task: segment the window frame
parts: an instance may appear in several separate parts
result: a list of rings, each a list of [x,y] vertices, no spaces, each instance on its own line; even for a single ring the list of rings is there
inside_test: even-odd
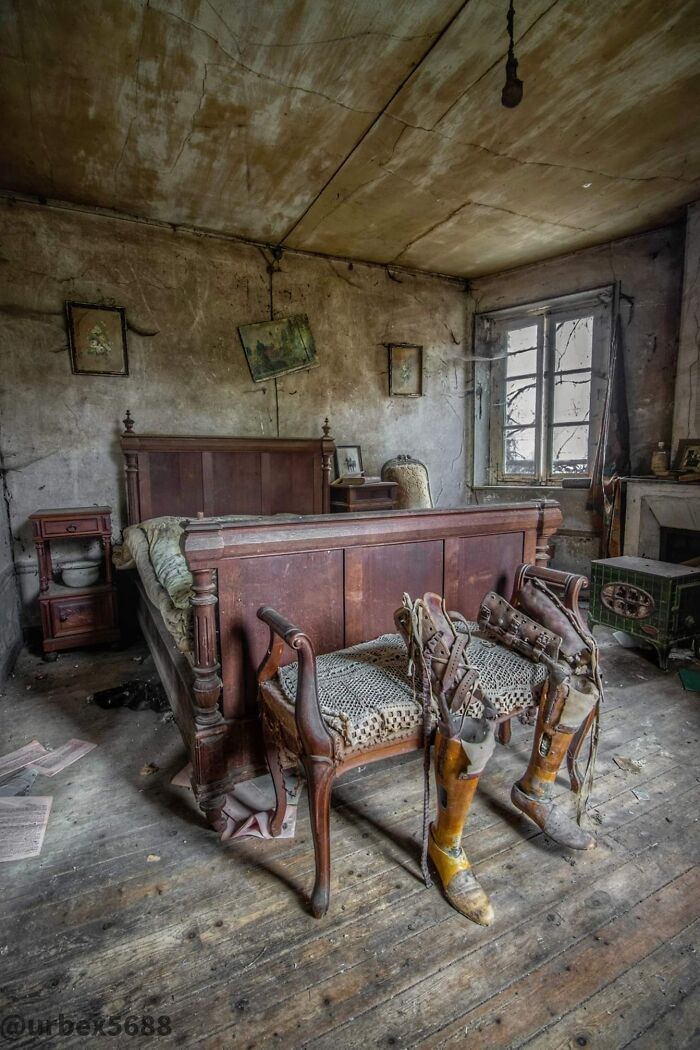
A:
[[[561,486],[564,478],[589,476],[602,418],[602,405],[607,377],[612,331],[613,286],[605,286],[584,292],[553,297],[549,299],[475,314],[475,444],[474,482],[477,486],[484,481],[494,485]],[[506,395],[508,381],[531,377],[536,379],[534,474],[510,474],[505,471]],[[559,323],[587,316],[593,316],[591,368],[556,370],[556,331]],[[573,421],[556,422],[554,418],[555,378],[559,375],[585,374],[590,375],[590,402],[588,419],[579,424]],[[588,426],[588,470],[586,474],[555,473],[553,459],[554,429],[566,426]],[[535,324],[537,328],[537,372],[507,377],[507,333],[515,329]],[[485,429],[483,418],[484,404],[491,405]]]

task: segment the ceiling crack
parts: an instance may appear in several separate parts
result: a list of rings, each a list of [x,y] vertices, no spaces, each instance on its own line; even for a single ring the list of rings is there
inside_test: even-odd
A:
[[[408,242],[391,261],[397,264],[401,257],[410,248],[419,241],[423,239],[439,227],[446,224],[461,211],[468,207],[476,207],[501,212],[536,223],[581,232],[589,232],[586,228],[558,222],[554,220],[530,215],[506,208],[470,199],[458,206],[446,217],[437,221],[426,230]]]
[[[497,158],[508,160],[520,166],[546,168],[575,172],[585,175],[590,175],[612,180],[636,183],[642,183],[663,180],[681,183],[687,185],[695,185],[700,181],[698,177],[691,179],[668,175],[632,176],[611,173],[579,166],[546,161],[526,160],[513,155],[495,150],[478,143],[462,139],[454,135],[449,135],[434,128],[427,128],[423,126],[409,123],[393,114],[386,112],[386,117],[401,124],[406,128],[421,131],[429,135],[435,135],[449,142],[454,143],[486,153]]]
[[[228,50],[210,33],[201,26],[169,10],[158,9],[160,13],[181,22],[200,33],[208,39],[235,65],[258,78],[290,91],[298,92],[315,96],[352,113],[369,116],[374,116],[376,111],[357,109],[349,106],[334,97],[313,89],[303,87],[296,84],[291,84],[255,69],[243,62]]]
[[[198,115],[201,111],[206,91],[206,83],[208,75],[209,65],[205,61],[200,91],[200,95],[197,106],[192,116],[191,121],[190,129],[187,133],[182,143],[175,159],[170,169],[171,174],[179,162],[182,155],[185,149],[189,143],[195,130],[195,122]]]

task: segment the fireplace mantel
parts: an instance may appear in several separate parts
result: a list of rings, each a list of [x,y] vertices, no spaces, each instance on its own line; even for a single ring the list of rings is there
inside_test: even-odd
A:
[[[626,481],[626,506],[624,552],[625,556],[659,559],[661,539],[661,528],[673,528],[700,532],[700,484],[680,484],[671,480],[654,479],[634,480]]]

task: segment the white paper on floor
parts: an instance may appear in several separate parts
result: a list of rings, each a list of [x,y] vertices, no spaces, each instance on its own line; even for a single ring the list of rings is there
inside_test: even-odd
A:
[[[0,862],[31,858],[40,855],[53,799],[49,797],[11,797],[0,799]]]
[[[54,776],[95,748],[97,744],[77,739],[70,739],[65,744],[35,761],[26,764],[32,769],[45,776]]]
[[[226,801],[223,810],[227,820],[227,827],[221,835],[222,841],[246,837],[252,837],[268,839],[272,838],[269,825],[276,803],[274,787],[271,776],[265,773],[264,775],[236,784],[226,796]],[[284,825],[278,838],[294,838],[297,809],[300,792],[300,780],[288,773],[286,777],[289,800]],[[190,762],[172,778],[171,784],[190,789],[192,766]]]
[[[0,778],[6,775],[22,768],[34,761],[39,759],[50,753],[46,749],[38,740],[33,740],[28,744],[12,752],[0,757]]]

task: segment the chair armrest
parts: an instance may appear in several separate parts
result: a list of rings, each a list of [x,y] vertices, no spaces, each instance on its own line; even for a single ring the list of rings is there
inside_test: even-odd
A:
[[[267,606],[263,606],[258,611],[257,615],[259,619],[268,624],[274,634],[280,637],[291,647],[295,647],[294,642],[297,637],[303,634],[302,630],[294,625],[285,617],[272,608]]]
[[[270,627],[270,639],[267,653],[258,670],[258,680],[259,686],[278,674],[284,643],[297,652],[298,671],[295,707],[295,719],[298,733],[307,756],[324,757],[332,761],[334,752],[333,739],[322,717],[318,694],[315,651],[308,635],[271,607],[264,606],[259,609],[256,616]]]

